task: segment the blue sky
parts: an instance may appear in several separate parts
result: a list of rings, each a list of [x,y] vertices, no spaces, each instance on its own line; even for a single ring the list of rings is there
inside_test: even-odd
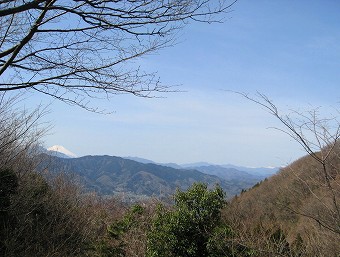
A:
[[[180,85],[179,89],[185,92],[162,95],[166,98],[143,99],[125,95],[112,98],[110,102],[104,101],[92,103],[114,111],[112,115],[98,115],[54,101],[50,105],[51,113],[44,118],[54,126],[44,140],[46,147],[57,144],[62,145],[78,155],[103,154],[122,156],[137,156],[160,162],[185,163],[203,161],[221,164],[231,163],[236,165],[253,166],[275,166],[286,165],[304,154],[300,146],[285,135],[267,127],[280,126],[278,122],[260,107],[226,90],[242,91],[252,94],[258,91],[270,97],[284,113],[290,109],[303,109],[321,106],[326,113],[339,106],[340,96],[340,29],[340,1],[290,1],[240,0],[232,8],[233,12],[226,14],[224,24],[208,24],[200,23],[190,24],[180,33],[176,45],[135,61],[136,65],[147,71],[157,71],[163,83],[171,85]],[[47,104],[51,99],[44,99],[34,95],[31,102],[41,101]]]

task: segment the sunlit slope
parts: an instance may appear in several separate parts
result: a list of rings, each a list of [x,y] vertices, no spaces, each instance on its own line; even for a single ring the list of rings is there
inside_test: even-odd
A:
[[[267,179],[234,199],[231,204],[228,212],[230,220],[241,230],[255,230],[254,235],[260,231],[268,231],[275,227],[280,228],[285,232],[288,242],[292,243],[296,238],[301,236],[307,247],[309,252],[316,254],[330,254],[326,256],[332,256],[336,252],[340,253],[340,222],[339,218],[340,196],[340,156],[339,145],[328,158],[324,166],[310,156],[306,156],[294,162],[288,166],[282,169],[275,175]]]

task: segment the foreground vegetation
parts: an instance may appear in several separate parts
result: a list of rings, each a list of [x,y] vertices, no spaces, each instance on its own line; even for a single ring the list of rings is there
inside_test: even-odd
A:
[[[95,195],[82,194],[79,186],[68,177],[61,175],[48,177],[29,171],[23,174],[14,169],[1,169],[0,174],[1,209],[0,218],[0,256],[153,256],[338,256],[340,250],[338,242],[340,238],[339,234],[322,226],[312,219],[294,212],[296,206],[312,210],[327,217],[327,213],[319,208],[318,204],[307,197],[303,200],[294,198],[299,193],[309,193],[298,191],[304,189],[296,186],[299,182],[293,179],[294,175],[287,178],[288,170],[309,160],[304,159],[294,164],[279,174],[265,181],[227,203],[223,190],[218,186],[212,189],[201,183],[195,184],[186,191],[176,191],[173,204],[165,204],[154,198],[128,207],[117,198],[102,199]],[[284,191],[284,186],[293,189],[287,183],[295,184],[294,191]]]
[[[103,199],[94,194],[85,194],[76,180],[61,173],[36,172],[36,167],[42,162],[37,143],[44,133],[38,120],[44,112],[39,108],[30,112],[12,109],[13,98],[6,102],[3,98],[0,105],[0,256],[146,256],[150,257],[163,256],[215,256],[340,256],[340,214],[339,210],[340,188],[340,147],[337,136],[321,149],[293,163],[274,176],[260,183],[229,201],[220,187],[210,188],[201,183],[195,183],[186,191],[177,191],[171,202],[164,203],[157,199],[151,199],[131,205],[126,204],[118,198]]]

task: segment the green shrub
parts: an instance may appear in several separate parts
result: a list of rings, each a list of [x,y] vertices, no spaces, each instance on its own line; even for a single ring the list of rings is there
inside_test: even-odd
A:
[[[174,196],[175,202],[174,208],[170,210],[161,205],[159,206],[150,231],[148,235],[147,250],[146,256],[150,257],[167,256],[179,257],[184,256],[188,257],[207,256],[226,256],[224,255],[218,255],[216,243],[216,233],[232,234],[231,229],[221,221],[221,210],[225,205],[225,194],[220,186],[216,186],[214,190],[208,190],[207,185],[200,183],[195,183],[185,192],[178,190]]]

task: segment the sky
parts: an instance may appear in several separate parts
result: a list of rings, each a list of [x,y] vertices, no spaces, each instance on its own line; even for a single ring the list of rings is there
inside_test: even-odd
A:
[[[161,98],[146,99],[125,95],[115,96],[110,101],[92,102],[114,112],[107,115],[96,114],[36,95],[29,98],[32,103],[39,101],[45,104],[50,103],[50,113],[44,117],[53,126],[43,140],[46,146],[61,145],[78,155],[95,155],[136,156],[164,163],[173,162],[181,164],[203,161],[218,164],[231,164],[253,167],[284,166],[305,154],[300,146],[285,134],[270,127],[282,128],[281,124],[261,107],[230,91],[239,91],[253,95],[260,92],[268,96],[285,115],[290,110],[306,110],[321,106],[324,113],[328,114],[339,107],[340,95],[340,29],[340,1],[302,1],[239,0],[225,16],[224,22],[216,24],[194,23],[187,26],[178,35],[177,44],[135,61],[136,64],[146,71],[152,72],[156,71],[162,82],[169,85],[179,85],[180,92],[163,94]]]

